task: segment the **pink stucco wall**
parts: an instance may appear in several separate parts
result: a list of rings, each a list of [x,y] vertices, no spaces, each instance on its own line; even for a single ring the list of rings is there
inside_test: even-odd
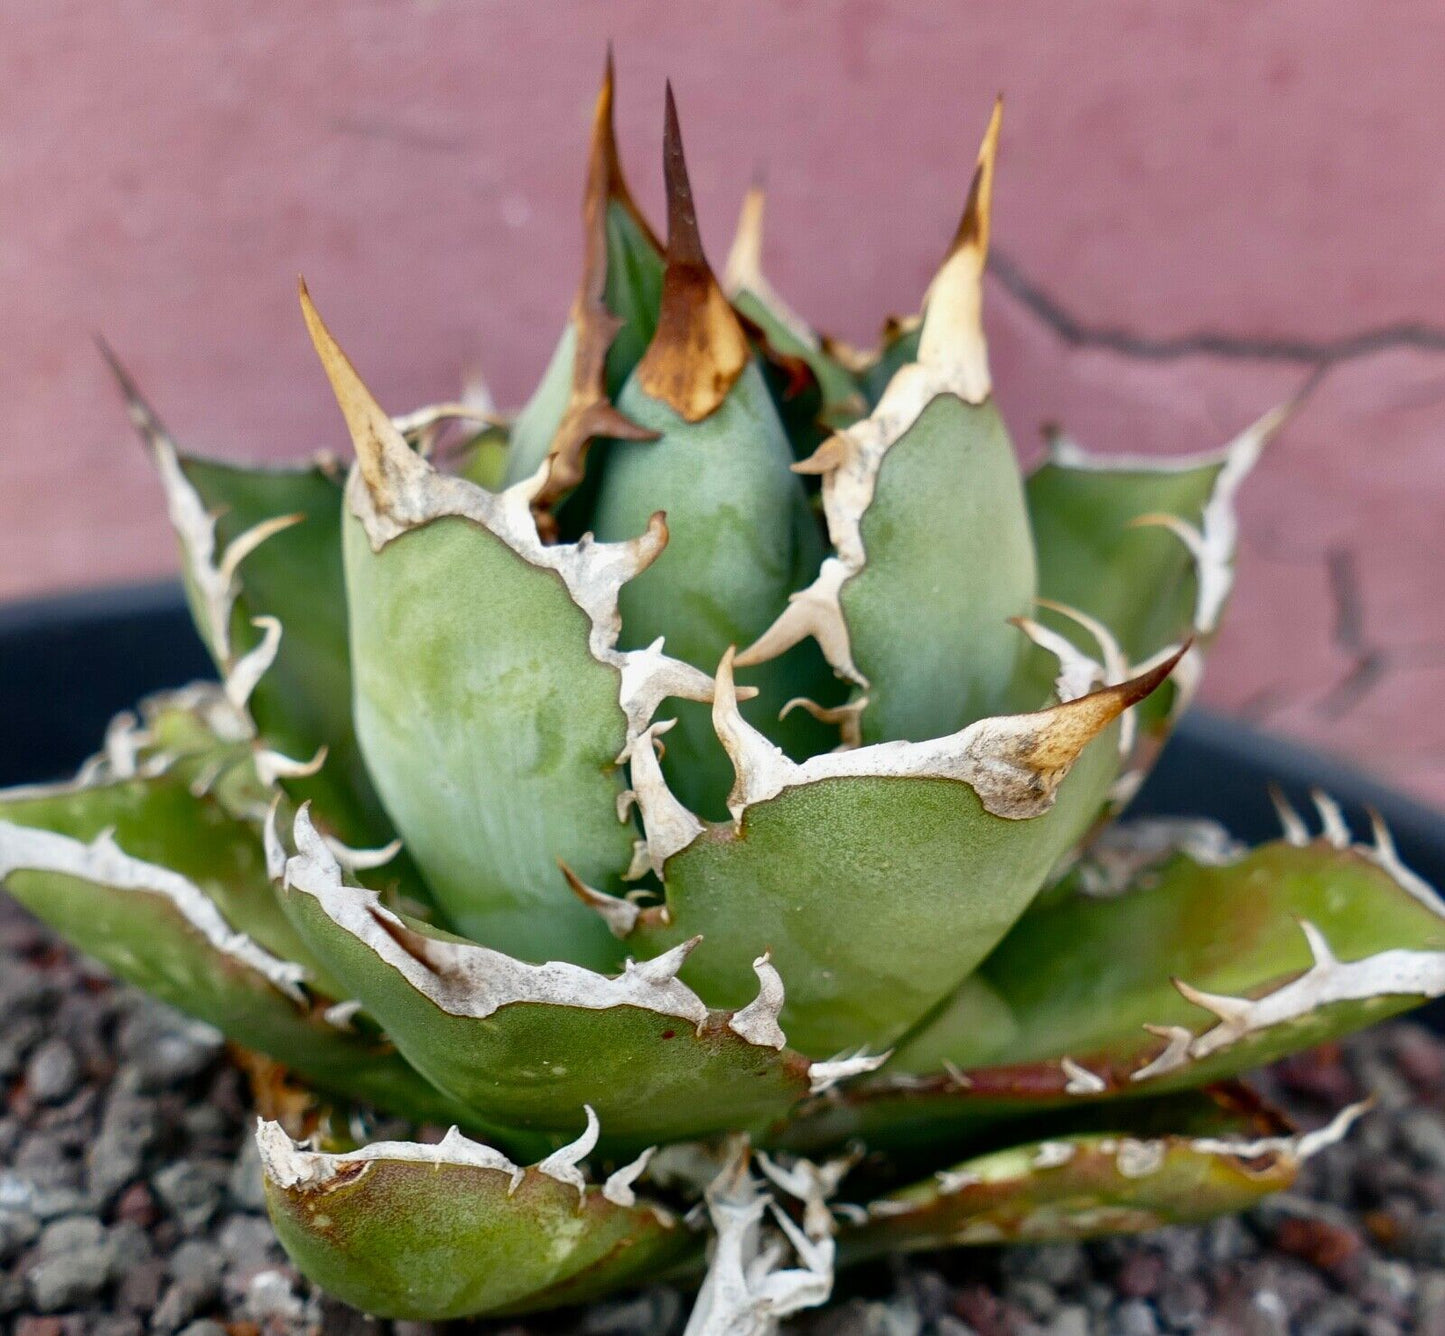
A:
[[[1361,758],[1397,781],[1445,801],[1445,601],[1438,596],[1445,469],[1445,101],[1439,78],[1445,8],[1422,0],[1381,7],[1326,0],[962,4],[955,0],[767,0],[713,4],[411,0],[112,0],[14,0],[0,51],[0,555],[0,597],[159,573],[173,564],[158,496],[89,342],[102,329],[132,365],[178,434],[193,447],[275,459],[344,440],[294,307],[298,270],[385,401],[399,409],[451,394],[468,371],[483,370],[503,404],[523,398],[556,334],[575,276],[582,147],[605,39],[617,42],[623,151],[640,198],[657,205],[662,78],[675,80],[708,243],[720,257],[742,187],[763,163],[771,191],[770,271],[793,302],[830,330],[866,339],[884,311],[911,308],[953,224],[992,93],[1008,96],[990,313],[996,381],[1019,438],[1054,417],[1095,447],[1182,451],[1218,443],[1329,360],[1326,382],[1265,460],[1246,498],[1241,591],[1210,676],[1207,698]]]

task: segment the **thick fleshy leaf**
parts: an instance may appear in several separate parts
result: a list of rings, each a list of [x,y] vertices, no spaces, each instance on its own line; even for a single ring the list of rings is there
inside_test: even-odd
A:
[[[1432,892],[1400,865],[1386,836],[1375,848],[1319,841],[1300,845],[1276,842],[1246,854],[1214,839],[1190,841],[1194,852],[1174,853],[1148,833],[1131,849],[1119,838],[1104,846],[1111,862],[1083,866],[1058,893],[1028,911],[978,971],[988,990],[982,1004],[971,986],[905,1041],[890,1068],[805,1111],[791,1142],[804,1150],[854,1135],[879,1145],[935,1142],[999,1120],[1215,1083],[1445,994],[1445,918]],[[1112,895],[1083,894],[1079,884],[1111,888]],[[1148,943],[1149,950],[1120,950],[1120,943]],[[986,1024],[1002,1010],[1007,1025]]]
[[[699,933],[705,938],[689,963],[686,977],[725,1006],[741,1004],[752,958],[769,949],[789,990],[782,1023],[797,1048],[820,1057],[857,1044],[885,1048],[940,1003],[995,945],[1030,901],[1052,866],[1086,827],[1118,767],[1116,718],[1160,682],[1168,668],[1038,714],[986,720],[932,744],[890,743],[815,757],[800,766],[788,761],[742,720],[731,703],[731,668],[720,667],[715,722],[738,772],[730,803],[737,823],[706,826],[678,818],[670,794],[658,793],[646,751],[634,750],[632,776],[648,837],[648,855],[665,879],[667,904],[642,914],[636,931],[653,951]]]
[[[348,485],[344,546],[358,738],[385,805],[450,923],[471,937],[527,959],[565,958],[593,964],[615,964],[620,955],[601,922],[568,895],[556,876],[559,858],[592,884],[616,885],[630,858],[631,835],[616,807],[622,788],[619,761],[664,696],[711,697],[711,678],[656,651],[618,652],[617,591],[661,552],[667,534],[660,518],[629,544],[544,544],[530,510],[536,482],[495,494],[438,471],[409,448],[328,332],[303,288],[303,311],[356,446],[359,461]]]
[[[790,472],[793,456],[758,370],[750,365],[715,412],[692,424],[630,383],[619,405],[633,420],[660,433],[657,441],[613,445],[593,521],[600,538],[613,539],[639,532],[655,509],[666,512],[671,541],[660,559],[622,591],[623,646],[642,647],[663,636],[668,651],[693,664],[714,665],[730,645],[751,643],[780,613],[791,590],[812,580],[822,555],[822,540],[797,477]],[[748,676],[760,693],[743,707],[746,717],[783,743],[791,754],[804,756],[834,744],[837,735],[799,710],[778,725],[778,713],[795,696],[828,696],[832,677],[817,648],[808,644]],[[681,800],[708,817],[722,817],[732,771],[714,733],[706,705],[677,708],[678,725],[669,735],[664,770]]]
[[[1357,848],[1320,839],[1302,846],[1279,842],[1219,861],[1184,852],[1139,872],[1132,886],[1113,896],[1064,895],[1026,915],[983,967],[983,975],[1007,1002],[1018,1029],[1006,1049],[990,1047],[985,1037],[954,1059],[966,1067],[1069,1056],[1110,1084],[1152,1090],[1217,1080],[1385,1017],[1445,991],[1445,916],[1435,895],[1398,864],[1389,845]],[[1227,1022],[1190,999],[1191,990],[1245,999]],[[1120,942],[1148,942],[1149,951],[1120,951]],[[1170,1027],[1189,1032],[1190,1052],[1171,1056],[1186,1040]]]
[[[340,870],[302,818],[296,826],[301,852],[287,864],[287,908],[309,945],[379,1021],[407,1059],[430,1080],[495,1124],[542,1132],[565,1131],[583,1100],[595,1106],[611,1143],[633,1146],[767,1124],[804,1097],[816,1082],[805,1059],[784,1049],[767,1002],[741,1014],[712,1011],[675,976],[688,950],[626,970],[614,979],[567,964],[530,965],[399,917],[384,908],[372,892],[342,885]]]
[[[248,708],[267,745],[288,756],[306,760],[325,747],[326,762],[315,775],[286,779],[287,792],[298,801],[309,801],[338,837],[355,846],[384,845],[394,834],[367,775],[352,725],[347,622],[341,555],[342,480],[335,465],[290,469],[244,468],[183,455],[180,467],[208,510],[217,513],[216,538],[224,546],[255,526],[290,515],[304,516],[301,522],[268,538],[242,561],[231,637],[244,652],[260,642],[254,618],[275,617],[283,626],[276,658],[251,695]]]
[[[711,665],[732,645],[753,642],[783,609],[789,592],[812,579],[821,556],[821,540],[800,480],[790,472],[794,457],[746,338],[703,255],[673,103],[669,97],[665,159],[670,207],[667,267],[659,330],[618,402],[624,415],[657,435],[653,441],[613,444],[592,521],[601,539],[618,539],[639,532],[655,509],[666,512],[671,540],[661,559],[621,591],[622,644],[641,648],[664,636],[668,650],[689,663]],[[678,726],[669,738],[666,772],[683,801],[708,816],[722,816],[731,775],[705,709],[679,708]],[[830,674],[815,652],[792,655],[759,675],[760,696],[748,706],[755,720],[775,722],[789,699],[827,690]],[[831,744],[830,731],[799,711],[784,724],[794,748],[806,754]]]
[[[0,877],[15,899],[122,978],[187,1013],[215,1026],[240,1045],[265,1053],[328,1092],[367,1100],[417,1122],[462,1119],[475,1127],[483,1124],[429,1086],[383,1042],[355,1027],[350,1017],[327,1009],[340,997],[313,994],[326,977],[309,969],[310,953],[281,957],[260,942],[284,946],[296,940],[288,925],[277,921],[258,841],[248,848],[229,821],[204,802],[192,800],[188,815],[181,797],[164,786],[148,790],[130,783],[43,798],[9,796],[0,812]],[[131,844],[200,868],[201,883],[129,852]],[[92,828],[107,817],[118,833]]]
[[[358,520],[349,520],[345,535],[358,734],[376,785],[437,903],[452,925],[476,939],[536,960],[553,955],[600,964],[617,959],[615,946],[558,882],[557,859],[561,857],[588,879],[611,885],[628,860],[632,837],[615,812],[622,781],[615,762],[627,739],[617,670],[597,661],[588,650],[589,620],[552,573],[530,565],[492,533],[460,516],[419,527],[374,553]]]
[[[920,741],[956,730],[1002,706],[1025,645],[1010,620],[1029,612],[1035,595],[1033,547],[1018,466],[1008,434],[992,400],[976,405],[946,393],[933,399],[885,455],[858,531],[867,560],[842,586],[839,598],[856,666],[867,681],[868,704],[861,717],[864,742],[903,738]]]
[[[1244,1210],[1266,1195],[1290,1187],[1303,1160],[1337,1140],[1360,1110],[1351,1108],[1324,1129],[1303,1136],[1214,1133],[1133,1135],[1127,1117],[1113,1133],[1066,1134],[969,1159],[913,1186],[871,1202],[866,1222],[843,1228],[839,1241],[840,1254],[849,1262],[886,1252],[955,1246],[1090,1238],[1103,1234],[1140,1232]]]
[[[326,1155],[297,1146],[272,1122],[258,1131],[269,1211],[279,1237],[297,1267],[326,1291],[370,1314],[398,1319],[440,1320],[579,1303],[631,1284],[643,1283],[701,1251],[701,1238],[660,1207],[636,1199],[629,1187],[588,1187],[567,1156],[523,1169],[492,1148],[453,1134],[439,1144],[380,1143],[343,1155]]]
[[[740,668],[766,662],[808,636],[816,639],[835,671],[858,686],[862,742],[941,737],[1006,706],[1026,643],[1009,621],[1029,613],[1035,596],[1034,552],[1018,463],[994,403],[981,320],[981,284],[988,243],[991,190],[999,117],[995,110],[958,234],[930,288],[915,359],[900,368],[870,416],[831,437],[799,468],[822,476],[822,500],[834,553],[770,628],[737,658]]]
[[[1058,434],[1052,439],[1050,459],[1029,477],[1026,492],[1038,558],[1040,598],[1094,619],[1115,640],[1128,663],[1141,664],[1187,637],[1194,642],[1175,683],[1140,712],[1141,734],[1118,798],[1120,806],[1140,784],[1174,721],[1189,703],[1201,673],[1203,653],[1217,630],[1233,585],[1236,539],[1235,496],[1266,444],[1289,417],[1289,404],[1261,417],[1221,451],[1183,458],[1092,455]],[[1082,627],[1048,606],[1038,614],[1041,621],[1078,644]],[[1049,670],[1044,665],[1034,667],[1032,690]]]

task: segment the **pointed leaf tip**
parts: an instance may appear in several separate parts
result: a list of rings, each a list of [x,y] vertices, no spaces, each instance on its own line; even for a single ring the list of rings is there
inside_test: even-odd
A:
[[[427,467],[407,444],[405,438],[374,397],[318,312],[304,278],[298,278],[298,296],[307,329],[345,420],[354,447],[360,472],[374,503],[383,511],[389,510],[404,479]]]
[[[750,349],[745,332],[706,260],[698,227],[695,205],[688,177],[674,95],[669,82],[666,95],[664,168],[668,206],[668,238],[662,300],[656,332],[637,369],[638,383],[649,396],[666,404],[690,423],[704,420],[721,404],[749,361]]]
[[[950,255],[966,247],[975,248],[979,253],[981,262],[986,259],[990,235],[993,186],[1003,108],[1003,99],[1001,93],[995,101],[979,152],[963,214],[950,251]]]

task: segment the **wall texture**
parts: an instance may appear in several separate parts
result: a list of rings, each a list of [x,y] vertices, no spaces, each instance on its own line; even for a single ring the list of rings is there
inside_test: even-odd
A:
[[[1331,0],[959,4],[957,0],[759,0],[724,4],[402,0],[113,0],[15,0],[0,57],[0,396],[9,429],[0,453],[0,598],[158,573],[172,568],[159,497],[89,342],[99,329],[120,349],[181,439],[193,447],[268,459],[345,442],[294,305],[298,270],[384,400],[399,409],[452,394],[465,374],[481,370],[504,405],[524,398],[557,332],[575,279],[583,141],[606,38],[618,45],[620,134],[636,193],[656,207],[663,78],[675,80],[707,241],[720,260],[743,185],[763,166],[771,196],[769,267],[777,286],[824,328],[866,340],[885,311],[912,309],[955,220],[992,94],[1007,94],[990,315],[996,381],[1019,440],[1055,418],[1093,447],[1173,452],[1218,444],[1325,364],[1324,383],[1267,456],[1245,497],[1241,589],[1209,679],[1206,699],[1346,752],[1419,792],[1445,802],[1445,602],[1438,593],[1445,468],[1445,159],[1438,54],[1445,46],[1445,8],[1425,0],[1399,0],[1389,10]]]

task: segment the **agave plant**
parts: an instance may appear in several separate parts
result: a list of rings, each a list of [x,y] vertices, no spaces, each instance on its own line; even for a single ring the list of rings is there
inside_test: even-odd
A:
[[[112,969],[274,1063],[258,1091],[266,1195],[279,1237],[304,1273],[350,1303],[382,1315],[439,1318],[567,1305],[656,1278],[701,1281],[691,1333],[760,1333],[829,1295],[835,1266],[891,1250],[1140,1230],[1238,1209],[1284,1185],[1359,1112],[1300,1135],[1237,1082],[1239,1072],[1445,992],[1445,919],[1433,893],[1402,866],[1384,829],[1360,846],[1324,797],[1318,837],[1286,806],[1283,839],[1250,852],[1200,821],[1106,826],[1127,802],[1191,694],[1232,583],[1235,491],[1285,414],[1272,412],[1221,451],[1187,459],[1096,457],[1064,439],[1024,478],[993,398],[980,312],[1000,111],[994,109],[959,227],[916,319],[893,321],[868,355],[817,336],[778,299],[760,273],[762,196],[750,193],[723,284],[704,258],[670,93],[665,138],[668,237],[662,246],[624,186],[612,137],[610,70],[598,104],[585,204],[584,277],[541,387],[510,424],[460,404],[389,416],[301,291],[302,311],[356,450],[349,471],[324,455],[302,469],[243,469],[182,453],[121,371],[132,413],[163,481],[194,613],[221,680],[154,697],[114,722],[101,753],[72,782],[0,794],[0,869],[12,894]]]

